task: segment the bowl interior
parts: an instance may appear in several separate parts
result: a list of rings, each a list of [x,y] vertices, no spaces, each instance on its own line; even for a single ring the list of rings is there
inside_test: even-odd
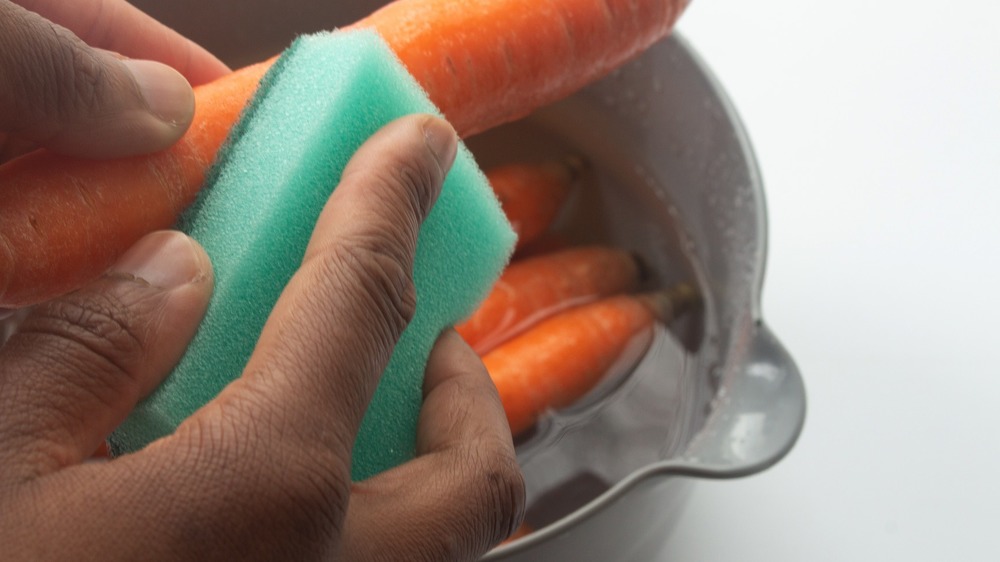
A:
[[[675,37],[661,42],[637,60],[568,99],[541,110],[526,119],[466,140],[482,166],[571,154],[582,154],[591,165],[583,186],[558,228],[577,242],[609,242],[638,253],[650,270],[649,289],[687,280],[700,288],[706,303],[700,314],[660,330],[650,351],[630,377],[601,390],[601,401],[551,416],[533,436],[518,445],[532,501],[527,519],[536,528],[552,523],[606,492],[622,479],[648,465],[683,457],[711,414],[718,394],[736,368],[733,350],[748,338],[758,315],[757,301],[764,262],[764,210],[760,184],[747,140],[715,83],[682,40]],[[279,53],[296,34],[347,24],[374,10],[382,1],[350,2],[260,0],[237,2],[230,0],[131,0],[137,6],[200,43],[235,67]]]

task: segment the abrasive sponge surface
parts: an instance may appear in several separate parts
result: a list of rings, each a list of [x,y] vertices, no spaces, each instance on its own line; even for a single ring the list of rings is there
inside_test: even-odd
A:
[[[254,98],[224,146],[197,201],[183,216],[179,226],[204,246],[213,263],[216,285],[206,316],[184,357],[163,384],[138,407],[110,438],[115,453],[133,451],[174,430],[185,419],[241,374],[274,303],[299,265],[321,209],[338,182],[344,167],[357,148],[384,124],[412,113],[440,114],[375,31],[349,31],[302,36],[294,42],[265,77]],[[419,234],[413,273],[417,296],[416,312],[393,353],[365,417],[354,448],[352,478],[360,480],[397,465],[414,456],[416,425],[422,398],[422,379],[429,352],[441,330],[467,316],[485,295],[508,260],[515,238],[488,184],[468,150],[462,144],[440,195]]]

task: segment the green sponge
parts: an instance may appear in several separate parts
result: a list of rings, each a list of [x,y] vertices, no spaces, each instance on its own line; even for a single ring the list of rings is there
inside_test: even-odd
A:
[[[301,37],[294,42],[264,78],[253,101],[231,133],[197,201],[182,218],[179,226],[202,244],[212,259],[217,284],[205,318],[181,362],[167,379],[113,434],[110,440],[114,453],[132,452],[173,431],[181,421],[210,400],[242,372],[276,299],[299,265],[316,220],[351,156],[368,137],[393,119],[412,113],[440,114],[375,31],[341,31]],[[414,457],[416,425],[422,398],[422,378],[431,347],[442,330],[468,316],[487,292],[509,259],[515,237],[487,183],[468,150],[462,145],[437,201],[420,232],[413,271],[418,303],[414,317],[396,347],[364,419],[354,449],[352,477],[359,481]]]

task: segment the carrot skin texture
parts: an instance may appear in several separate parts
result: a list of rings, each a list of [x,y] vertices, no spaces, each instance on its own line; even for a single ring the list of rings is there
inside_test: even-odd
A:
[[[689,0],[553,0],[545,3],[532,0],[397,0],[351,27],[375,27],[463,138],[524,115],[541,106],[561,98],[609,72],[667,34]],[[190,129],[174,147],[156,154],[102,162],[56,156],[41,150],[0,166],[0,275],[0,306],[15,307],[38,303],[82,286],[99,275],[145,233],[171,226],[182,210],[194,200],[209,165],[273,58],[196,88],[196,113]]]
[[[457,326],[456,330],[476,352],[482,355],[543,319],[568,308],[601,298],[635,290],[640,280],[640,269],[633,255],[622,250],[599,246],[590,246],[570,249],[513,263],[506,269],[485,299],[469,319]]]
[[[460,134],[467,136],[528,115],[532,110],[562,98],[632,58],[669,32],[689,0],[482,0],[457,2],[453,0],[396,0],[358,23],[373,26],[381,33]]]
[[[591,390],[627,349],[641,338],[650,341],[655,318],[653,311],[640,299],[632,296],[620,295],[567,310],[542,322],[483,356],[483,361],[499,393],[513,436],[530,428],[544,412],[568,406]]]
[[[517,163],[491,168],[485,174],[517,236],[516,249],[521,249],[547,231],[557,216],[570,194],[577,175],[578,166],[567,162],[546,162],[538,164]]]

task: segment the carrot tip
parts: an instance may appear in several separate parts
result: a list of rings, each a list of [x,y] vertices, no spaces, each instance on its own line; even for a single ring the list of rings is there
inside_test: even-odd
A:
[[[681,315],[699,306],[703,300],[695,287],[688,283],[680,283],[666,290],[644,294],[639,297],[649,307],[660,322],[667,323]]]

